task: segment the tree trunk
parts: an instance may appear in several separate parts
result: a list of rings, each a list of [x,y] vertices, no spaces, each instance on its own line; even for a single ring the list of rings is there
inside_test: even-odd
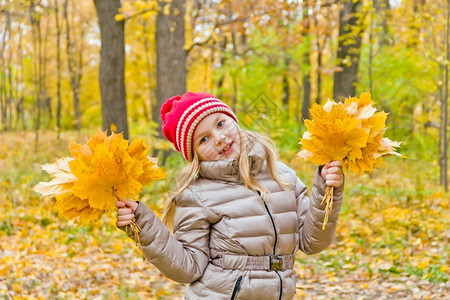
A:
[[[103,130],[123,132],[124,138],[128,139],[128,129],[126,99],[125,91],[124,74],[125,55],[124,50],[124,21],[115,22],[115,17],[121,6],[120,0],[94,0],[100,27],[101,35],[101,59],[99,76],[102,104]],[[168,76],[173,74],[169,72]]]
[[[0,98],[0,119],[1,127],[2,131],[8,131],[7,109],[8,111],[8,100],[6,82],[6,77],[1,75]],[[6,19],[5,26],[3,29],[1,55],[0,67],[0,71],[3,75],[7,74],[7,64],[5,61],[5,48],[7,38],[6,38],[8,34],[10,34],[11,23],[11,19],[10,12],[6,10]]]
[[[19,30],[19,37],[17,53],[17,61],[22,65],[17,68],[15,82],[16,80],[15,88],[15,92],[17,103],[16,101],[15,114],[16,116],[14,129],[19,130],[19,121],[23,122],[22,123],[22,130],[25,130],[26,128],[24,113],[24,102],[23,89],[19,89],[19,85],[24,82],[23,75],[23,51],[22,42],[23,32]]]
[[[64,16],[66,27],[66,47],[68,67],[70,75],[70,80],[72,91],[73,100],[74,118],[74,125],[76,130],[80,133],[81,127],[81,116],[80,95],[79,88],[82,75],[82,46],[75,47],[71,34],[71,30],[68,13],[68,0],[65,0],[64,5]],[[77,47],[79,56],[77,64],[75,61],[75,56],[74,51]],[[80,35],[80,42],[82,42],[84,36]]]
[[[284,50],[284,55],[286,55],[285,60],[284,58],[285,66],[285,71],[283,75],[282,83],[283,89],[283,105],[286,109],[286,111],[288,111],[289,105],[290,92],[289,77],[289,69],[291,61],[290,56],[289,58],[288,54],[285,48]]]
[[[317,69],[317,90],[316,103],[320,105],[321,103],[321,97],[322,89],[321,91],[322,77],[321,69],[322,67],[322,50],[320,46],[321,45],[318,45],[318,49],[317,64],[318,64]],[[319,39],[320,37],[318,36],[317,38]]]
[[[223,68],[226,61],[226,52],[225,54],[226,47],[228,43],[228,39],[227,36],[225,36],[221,46],[221,50],[219,54],[220,56],[220,67]],[[223,97],[223,84],[225,80],[225,72],[223,72],[220,76],[217,85],[217,97],[220,99],[224,98]]]
[[[56,42],[57,58],[56,56],[57,64],[57,101],[56,120],[57,134],[57,138],[60,139],[61,127],[61,109],[62,105],[61,88],[61,39],[60,41],[61,34],[61,30],[59,20],[59,5],[58,0],[54,0],[54,5],[55,21],[57,34],[56,35]]]
[[[309,28],[310,30],[309,24],[310,20],[309,19],[309,8],[308,1],[303,1],[303,19],[305,23],[305,27],[303,35],[304,39],[305,47],[305,52],[303,56],[303,62],[306,67],[307,65],[306,71],[303,77],[303,94],[302,115],[302,121],[310,117],[309,111],[311,103],[311,93],[310,70],[310,39]]]
[[[148,102],[144,102],[144,116],[147,121],[153,121],[153,117],[152,113],[155,100],[155,95],[153,87],[153,80],[155,76],[154,72],[151,69],[151,65],[154,65],[153,56],[152,58],[153,52],[150,51],[150,44],[148,39],[147,24],[146,25],[147,20],[143,19],[142,23],[143,29],[143,39],[144,49],[145,53],[144,53],[147,76],[148,92]]]
[[[14,104],[13,97],[13,81],[12,79],[13,75],[13,71],[11,65],[11,58],[12,54],[11,51],[9,56],[8,63],[8,69],[7,67],[8,73],[8,83],[9,91],[7,105],[8,103],[8,129],[10,130],[12,129],[13,119],[13,102]]]
[[[383,0],[382,6],[381,10],[383,15],[382,22],[382,29],[383,27],[382,34],[381,43],[382,45],[386,45],[390,43],[389,34],[388,22],[390,18],[391,14],[391,9],[389,0]]]
[[[35,152],[37,152],[39,147],[39,134],[41,118],[42,87],[41,83],[42,83],[41,79],[42,75],[41,65],[42,54],[41,56],[42,46],[41,30],[40,21],[40,16],[37,15],[35,8],[35,4],[33,0],[31,0],[29,4],[29,9],[30,21],[32,28],[33,33],[32,35],[34,55],[33,62],[34,67],[33,78],[34,85],[35,89],[36,105],[35,138]]]
[[[374,14],[371,14],[369,29],[369,60],[368,65],[369,85],[369,90],[372,94],[373,88],[373,59],[374,57],[373,52],[374,44],[372,41],[374,33],[375,20],[374,19]]]
[[[232,81],[233,91],[232,107],[231,107],[233,111],[237,112],[238,93],[237,80],[237,75],[238,77],[237,71],[232,71],[230,73]],[[235,26],[232,25],[231,30],[231,41],[233,48],[233,52],[234,56],[232,57],[237,57],[238,51],[237,46],[236,35],[236,31]],[[232,5],[231,1],[229,1],[228,4],[228,17],[231,23],[233,14]]]
[[[50,25],[46,24],[44,38],[41,44],[42,49],[41,50],[41,55],[40,64],[41,74],[40,78],[41,82],[40,85],[42,88],[42,99],[44,100],[42,104],[43,106],[43,127],[45,126],[46,129],[50,128],[50,123],[52,119],[51,101],[51,97],[47,95],[47,85],[46,87],[47,79],[47,67],[46,69],[47,61],[47,48]]]
[[[346,0],[342,5],[340,13],[339,36],[337,58],[337,66],[343,70],[334,74],[334,85],[333,98],[338,101],[340,101],[349,96],[354,96],[356,93],[356,88],[359,60],[360,60],[361,40],[362,28],[358,29],[356,27],[361,26],[360,22],[359,11],[362,4],[362,0]]]
[[[443,145],[444,127],[446,126],[443,126],[444,114],[443,103],[444,105],[444,88],[443,84],[441,84],[438,89],[439,103],[440,107],[439,116],[440,123],[439,124],[439,128],[438,151],[439,167],[440,173],[439,175],[440,185],[444,186],[443,178],[444,180],[444,173],[443,175],[444,170],[443,165]],[[439,63],[439,80],[444,83],[445,82],[444,77],[444,65],[441,63]]]
[[[310,104],[311,94],[311,87],[310,76],[309,72],[303,76],[303,95],[302,114],[302,121],[306,119],[309,119],[310,115],[309,111],[311,103]]]
[[[390,42],[388,22],[390,18],[391,14],[390,10],[391,10],[390,4],[389,0],[374,0],[374,5],[375,13],[373,13],[373,15],[377,14],[380,17],[381,21],[381,25],[382,29],[379,34],[379,46],[387,45],[391,43]],[[372,16],[371,21],[371,26],[373,27],[377,24],[375,24],[374,16]],[[373,32],[373,28],[372,29]]]
[[[7,112],[6,116],[7,120],[7,129],[10,130],[12,129],[13,113],[13,82],[12,78],[13,74],[12,65],[12,57],[13,53],[11,49],[9,49],[8,52],[8,58],[6,62],[6,68],[8,80],[8,92],[6,96],[7,102],[6,100],[7,106]],[[9,33],[9,38],[11,41],[12,37],[12,34],[10,26],[11,24],[10,20],[8,20],[8,26],[7,30]]]
[[[238,91],[237,84],[237,72],[235,71],[234,71],[230,72],[230,73],[232,81],[232,85],[233,95],[232,105],[231,107],[234,112],[237,112],[237,95]]]
[[[177,0],[167,1],[159,1],[159,11],[157,16],[156,29],[157,72],[157,81],[156,96],[157,102],[153,109],[152,113],[154,120],[159,125],[158,130],[160,137],[163,137],[161,126],[161,122],[160,110],[161,106],[166,99],[176,95],[183,95],[186,91],[186,78],[187,74],[186,65],[186,51],[184,50],[185,42],[185,22],[184,18],[185,12],[185,0]],[[170,13],[166,15],[164,12],[164,6]]]
[[[448,100],[449,92],[448,94],[449,76],[449,69],[448,64],[445,64],[445,78],[444,82],[445,92],[442,104],[440,109],[443,109],[443,118],[441,122],[442,138],[443,138],[442,145],[442,162],[441,166],[442,170],[441,173],[443,177],[441,179],[441,183],[446,191],[448,191],[448,131]],[[447,0],[447,14],[446,19],[447,23],[446,32],[446,37],[445,41],[446,45],[446,58],[448,62],[450,59],[450,44],[449,40],[450,30],[450,0]]]

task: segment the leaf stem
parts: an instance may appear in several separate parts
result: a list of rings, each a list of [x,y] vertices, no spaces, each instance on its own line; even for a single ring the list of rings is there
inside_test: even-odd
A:
[[[325,227],[327,223],[332,210],[333,202],[333,197],[334,187],[331,186],[327,186],[325,193],[325,194],[322,200],[321,205],[325,204],[325,208],[324,211],[325,215],[323,224],[322,229],[323,230],[325,230]]]

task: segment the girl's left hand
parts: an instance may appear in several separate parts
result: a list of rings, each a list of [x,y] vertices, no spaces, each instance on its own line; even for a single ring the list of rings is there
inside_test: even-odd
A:
[[[135,217],[134,213],[138,205],[136,202],[129,200],[125,201],[124,199],[118,198],[117,203],[116,201],[116,206],[118,209],[117,221],[116,226],[121,227],[129,225]]]
[[[342,167],[342,165],[340,161],[332,161],[323,166],[321,173],[322,178],[326,181],[327,186],[331,186],[336,188],[340,187],[343,183],[344,177]]]

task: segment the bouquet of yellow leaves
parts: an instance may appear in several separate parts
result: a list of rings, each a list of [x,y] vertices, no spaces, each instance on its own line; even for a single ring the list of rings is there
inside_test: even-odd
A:
[[[304,147],[297,155],[316,164],[324,164],[336,160],[341,161],[343,167],[358,174],[369,173],[383,163],[382,156],[389,155],[396,155],[402,157],[402,155],[396,152],[396,147],[400,147],[400,142],[392,141],[388,138],[383,137],[387,115],[384,111],[377,112],[369,92],[364,92],[359,97],[346,98],[344,103],[337,103],[331,100],[324,105],[314,104],[310,111],[312,120],[305,120],[305,124],[308,130],[304,134],[300,142]],[[332,208],[333,187],[328,186],[322,202],[326,205],[325,210],[324,229]]]
[[[88,140],[87,144],[70,143],[69,147],[72,157],[58,158],[55,163],[48,163],[41,167],[54,178],[49,182],[41,182],[35,186],[34,190],[45,196],[50,196],[56,198],[54,206],[60,214],[77,224],[98,221],[106,211],[113,209],[118,198],[137,198],[143,187],[154,180],[162,179],[166,176],[157,165],[157,159],[146,156],[149,148],[142,139],[134,140],[131,144],[123,138],[123,134],[114,134],[107,136],[106,132],[99,131]],[[139,227],[132,221],[131,228],[138,240]]]

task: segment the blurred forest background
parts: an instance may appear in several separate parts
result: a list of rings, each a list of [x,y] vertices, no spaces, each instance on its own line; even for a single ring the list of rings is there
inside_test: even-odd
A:
[[[330,248],[315,256],[298,255],[295,269],[298,277],[297,299],[399,299],[445,299],[449,290],[449,251],[448,134],[449,38],[450,0],[159,0],[102,0],[86,1],[64,0],[0,0],[0,299],[177,299],[182,297],[184,287],[164,278],[149,264],[142,261],[133,243],[115,228],[115,213],[105,216],[99,223],[77,227],[60,217],[52,208],[53,199],[39,197],[32,189],[37,182],[50,179],[39,166],[68,154],[69,140],[83,141],[99,129],[121,132],[128,138],[144,138],[168,174],[167,179],[145,188],[141,199],[159,213],[185,161],[161,137],[159,108],[165,99],[188,90],[209,92],[226,102],[236,111],[242,127],[264,133],[275,141],[282,159],[294,168],[302,180],[310,186],[315,166],[296,157],[299,139],[305,130],[303,123],[313,102],[323,104],[329,99],[338,100],[370,91],[378,109],[388,112],[386,137],[403,142],[400,151],[406,158],[387,158],[385,164],[371,175],[346,175],[346,195],[335,242]]]

